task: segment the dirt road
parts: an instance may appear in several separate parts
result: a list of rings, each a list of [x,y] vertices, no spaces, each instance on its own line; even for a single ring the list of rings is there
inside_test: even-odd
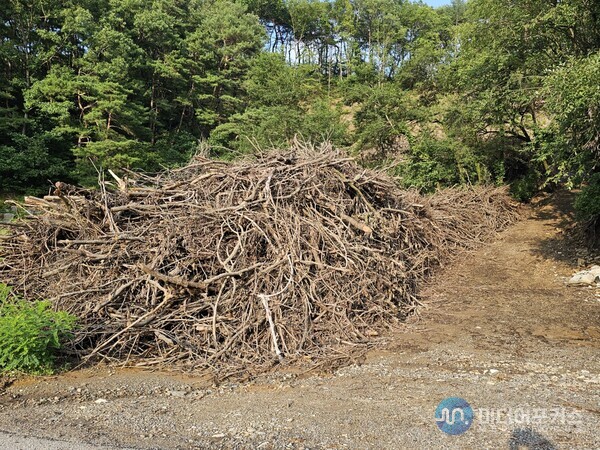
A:
[[[583,449],[600,448],[600,295],[598,289],[566,287],[563,279],[574,272],[578,252],[564,240],[561,230],[568,220],[553,203],[530,211],[530,216],[502,234],[498,239],[441,273],[423,297],[427,307],[401,331],[390,337],[387,351],[371,353],[363,364],[348,367],[328,375],[269,375],[244,385],[229,384],[214,388],[206,379],[156,373],[111,370],[81,371],[42,380],[22,380],[6,388],[0,398],[0,430],[24,435],[97,445],[143,448],[375,448],[380,449],[447,448],[492,448]],[[446,435],[436,427],[435,412],[438,402],[447,397],[461,397],[470,403],[476,417],[471,427],[461,436]]]

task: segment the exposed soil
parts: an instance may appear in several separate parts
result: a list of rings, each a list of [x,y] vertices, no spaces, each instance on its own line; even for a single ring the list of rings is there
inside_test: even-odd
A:
[[[595,288],[568,288],[564,282],[577,268],[577,262],[589,264],[595,260],[565,237],[564,229],[570,226],[570,195],[565,193],[540,202],[528,212],[528,217],[500,235],[497,240],[441,272],[423,296],[425,307],[400,331],[389,338],[387,349],[369,354],[365,360],[331,374],[303,373],[286,370],[266,375],[249,383],[213,385],[210,379],[171,374],[97,368],[77,371],[56,377],[19,380],[4,387],[0,400],[0,430],[18,435],[116,447],[153,448],[515,448],[600,448],[600,291]],[[472,427],[462,436],[445,435],[437,427],[433,416],[439,402],[450,395],[465,398],[477,413]]]

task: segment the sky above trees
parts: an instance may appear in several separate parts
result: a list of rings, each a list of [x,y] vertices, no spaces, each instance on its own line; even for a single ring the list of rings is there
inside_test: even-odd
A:
[[[425,0],[425,4],[426,2],[428,5],[436,7],[450,4],[452,2],[449,0]]]

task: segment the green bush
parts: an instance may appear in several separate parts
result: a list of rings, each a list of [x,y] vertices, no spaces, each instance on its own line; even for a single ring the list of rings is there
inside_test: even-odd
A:
[[[510,185],[510,192],[514,198],[518,200],[523,202],[527,202],[531,200],[534,195],[539,191],[539,176],[534,171],[530,171],[529,173],[522,177],[514,181]]]
[[[43,301],[29,302],[12,294],[10,288],[5,285],[0,284],[0,371],[21,371],[36,374],[47,374],[53,372],[57,354],[64,340],[69,338],[75,325],[76,318],[65,312],[56,312],[51,309],[49,302]]]
[[[582,189],[575,202],[575,206],[577,218],[580,221],[588,221],[600,217],[600,173],[596,173],[590,177],[588,184]]]

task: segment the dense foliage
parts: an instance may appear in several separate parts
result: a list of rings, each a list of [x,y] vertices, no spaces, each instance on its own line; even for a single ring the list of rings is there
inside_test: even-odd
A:
[[[180,164],[196,151],[199,140],[209,140],[215,156],[230,158],[264,145],[283,145],[297,134],[312,140],[328,139],[351,148],[366,165],[389,165],[404,183],[427,191],[455,183],[509,182],[516,196],[525,199],[540,188],[562,184],[573,186],[597,180],[600,140],[600,3],[594,0],[453,0],[450,5],[436,9],[406,0],[46,0],[6,0],[0,8],[0,193],[44,189],[50,179],[89,183],[100,167],[152,169]]]
[[[29,302],[12,295],[9,288],[5,285],[0,284],[0,371],[21,371],[38,374],[53,373],[56,355],[63,343],[64,339],[68,338],[75,325],[75,317],[64,312],[56,312],[51,310],[49,302],[40,301],[34,302]]]

